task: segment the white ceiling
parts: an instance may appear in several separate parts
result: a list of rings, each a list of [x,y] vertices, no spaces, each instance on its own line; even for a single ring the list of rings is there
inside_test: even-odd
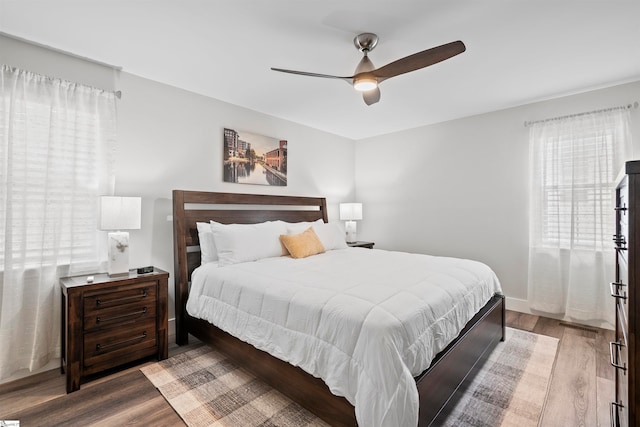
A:
[[[594,0],[368,0],[0,0],[0,31],[81,56],[122,67],[124,71],[343,136],[356,139],[487,112],[640,79],[640,1]],[[342,81],[284,74],[271,71],[270,66],[337,75],[352,75],[361,55],[352,44],[353,37],[360,32],[376,32],[381,39],[369,58],[379,67],[404,56],[456,40],[463,40],[468,51],[439,64],[385,81],[380,87],[382,94],[380,103],[366,107],[359,93]]]

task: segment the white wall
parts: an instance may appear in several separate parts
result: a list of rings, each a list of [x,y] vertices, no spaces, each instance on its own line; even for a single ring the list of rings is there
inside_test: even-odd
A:
[[[356,142],[356,199],[364,204],[363,220],[358,225],[358,239],[375,241],[377,248],[477,259],[490,265],[499,277],[511,308],[527,311],[528,223],[528,131],[523,122],[629,104],[640,100],[640,81],[580,94],[362,140]],[[634,108],[631,113],[636,155],[640,155],[640,110]]]
[[[327,200],[330,221],[338,221],[338,202],[353,200],[355,192],[353,167],[355,150],[354,141],[162,84],[65,54],[0,35],[0,63],[44,74],[111,90],[122,90],[122,99],[117,102],[118,116],[118,133],[115,195],[142,195],[142,229],[131,231],[131,266],[153,265],[170,272],[170,318],[174,318],[173,261],[173,245],[172,224],[166,217],[172,213],[171,193],[173,189],[309,196],[325,196]],[[288,140],[288,187],[277,187],[224,183],[222,169],[223,127],[232,128]]]

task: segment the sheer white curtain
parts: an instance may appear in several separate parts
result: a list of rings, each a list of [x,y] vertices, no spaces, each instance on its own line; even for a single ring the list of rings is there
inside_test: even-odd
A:
[[[23,369],[36,370],[60,355],[60,291],[57,278],[64,275],[94,271],[104,259],[104,243],[98,240],[96,203],[99,195],[113,193],[113,163],[116,133],[115,94],[2,65],[0,79],[0,381]]]
[[[530,241],[528,286],[531,308],[542,312],[565,315],[575,320],[614,323],[614,312],[608,285],[615,277],[612,236],[615,231],[614,198],[615,180],[630,150],[629,110],[622,108],[535,123],[530,128]]]

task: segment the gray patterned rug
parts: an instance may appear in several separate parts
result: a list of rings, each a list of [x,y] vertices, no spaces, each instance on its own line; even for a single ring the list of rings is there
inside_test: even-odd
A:
[[[480,427],[535,427],[539,424],[549,388],[558,345],[558,339],[511,328],[507,328],[507,337],[505,342],[499,344],[467,389],[451,413],[441,425],[449,427],[469,426]]]
[[[206,345],[140,369],[158,389],[189,427],[211,426],[228,427],[277,427],[328,426],[324,422],[242,369],[236,367],[230,360]],[[520,427],[537,426],[542,412],[551,377],[558,341],[554,338],[507,328],[507,340],[499,345],[464,394],[450,415],[441,423],[447,426],[515,426]]]

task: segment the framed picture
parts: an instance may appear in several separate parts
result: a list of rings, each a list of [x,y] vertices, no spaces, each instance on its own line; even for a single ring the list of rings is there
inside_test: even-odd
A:
[[[224,182],[264,185],[281,186],[287,186],[287,140],[273,138],[242,131],[224,128],[223,158]]]

